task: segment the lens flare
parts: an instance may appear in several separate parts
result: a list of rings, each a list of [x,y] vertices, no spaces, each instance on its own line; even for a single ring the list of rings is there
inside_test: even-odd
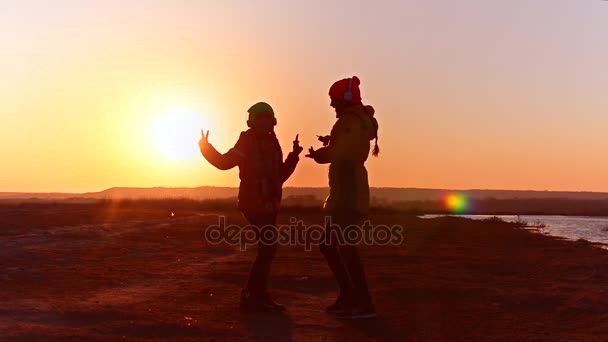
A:
[[[454,213],[458,214],[462,213],[466,211],[468,206],[468,200],[466,195],[459,193],[452,193],[447,195],[444,201],[447,209]]]

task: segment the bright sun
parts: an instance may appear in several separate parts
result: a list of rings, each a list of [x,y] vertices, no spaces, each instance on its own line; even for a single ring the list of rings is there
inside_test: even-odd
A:
[[[206,128],[202,115],[194,111],[185,109],[171,109],[160,114],[153,123],[151,131],[151,141],[155,149],[167,159],[176,160],[189,160],[198,158],[200,154],[197,143],[200,138],[200,130]]]

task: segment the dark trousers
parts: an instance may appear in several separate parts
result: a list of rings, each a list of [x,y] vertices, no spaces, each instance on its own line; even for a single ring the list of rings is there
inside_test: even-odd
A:
[[[244,213],[245,218],[248,220],[249,224],[255,227],[258,239],[257,246],[257,256],[251,267],[248,280],[245,288],[254,296],[265,296],[267,293],[267,286],[272,262],[276,254],[277,248],[277,241],[269,241],[263,239],[265,230],[277,230],[276,225],[276,214],[268,213]]]
[[[336,239],[337,234],[333,235],[330,240],[326,239],[328,234],[332,234],[332,230],[341,230],[335,233],[342,234],[347,229],[361,229],[363,218],[359,215],[355,213],[353,214],[345,214],[331,215],[331,225],[328,224],[325,228],[325,236],[319,247],[336,279],[340,289],[340,296],[356,303],[363,302],[371,300],[368,287],[366,276],[357,246],[351,243],[342,243]]]

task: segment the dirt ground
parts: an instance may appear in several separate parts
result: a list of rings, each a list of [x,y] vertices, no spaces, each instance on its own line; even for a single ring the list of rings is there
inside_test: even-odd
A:
[[[379,318],[365,321],[340,321],[324,313],[324,307],[334,301],[336,286],[318,250],[306,252],[302,246],[281,247],[273,266],[271,286],[274,297],[289,308],[285,315],[243,314],[238,311],[238,297],[256,249],[241,252],[236,246],[206,244],[203,238],[204,227],[217,222],[217,214],[226,215],[229,223],[245,223],[235,211],[215,212],[174,207],[134,207],[48,204],[0,205],[0,341],[204,341],[208,340],[297,341],[436,340],[487,341],[544,340],[551,341],[608,340],[608,251],[585,242],[573,242],[545,236],[505,224],[452,218],[420,219],[399,214],[375,214],[373,223],[398,224],[405,228],[404,244],[397,246],[365,246],[363,254]],[[319,215],[303,211],[295,214],[307,223],[319,223]],[[288,214],[281,217],[281,222],[288,222]]]

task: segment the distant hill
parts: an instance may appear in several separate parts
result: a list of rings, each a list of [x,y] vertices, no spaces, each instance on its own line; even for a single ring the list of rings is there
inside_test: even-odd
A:
[[[439,200],[451,193],[456,192],[464,194],[470,198],[479,200],[492,199],[560,199],[583,200],[608,200],[608,193],[592,192],[544,191],[487,190],[459,190],[437,189],[403,188],[371,188],[371,194],[374,202],[428,201]],[[144,199],[177,198],[205,199],[237,197],[238,189],[234,187],[222,187],[204,186],[192,188],[185,188],[155,187],[151,188],[115,187],[98,192],[76,193],[34,193],[0,192],[0,199],[36,199],[57,200],[74,198],[91,199]],[[323,187],[309,188],[287,187],[284,191],[284,198],[296,198],[321,199],[326,197],[328,189]]]

